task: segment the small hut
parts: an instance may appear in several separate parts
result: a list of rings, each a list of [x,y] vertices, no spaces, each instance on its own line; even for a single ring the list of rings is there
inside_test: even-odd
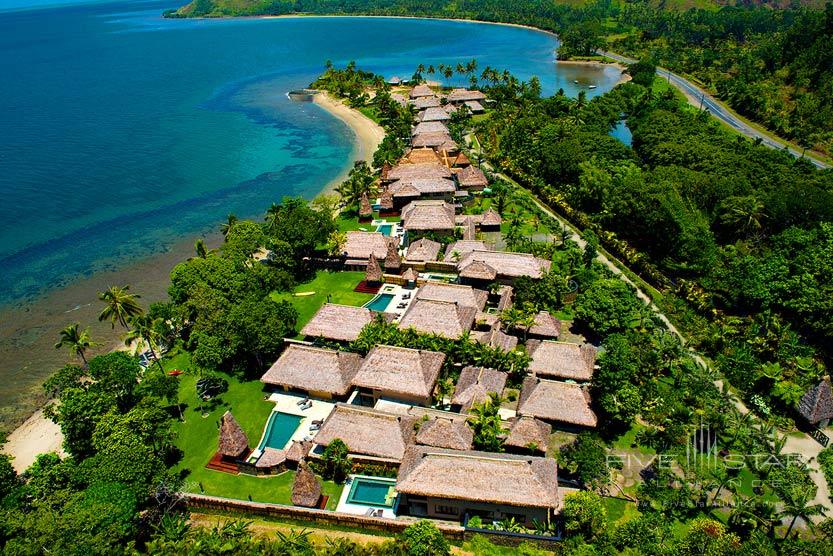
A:
[[[368,198],[367,193],[362,193],[359,205],[359,217],[360,221],[367,221],[372,219],[373,213],[373,209],[370,203]]]
[[[365,281],[370,284],[378,284],[382,282],[383,278],[382,269],[378,260],[375,255],[371,253],[367,264],[365,277]]]
[[[401,260],[397,249],[396,240],[391,239],[388,243],[388,248],[384,263],[384,268],[387,273],[397,273],[398,275],[401,265]]]
[[[833,416],[833,389],[832,391],[829,377],[824,377],[817,385],[807,391],[798,403],[798,411],[809,423],[820,428],[825,428]]]
[[[405,287],[410,288],[415,288],[418,276],[417,272],[413,268],[409,268],[403,273],[403,278],[406,282]]]
[[[387,180],[388,174],[391,170],[392,168],[391,164],[387,161],[385,161],[382,166],[380,173],[380,178],[383,182]]]
[[[248,440],[245,433],[230,411],[226,411],[221,419],[219,435],[218,453],[222,455],[224,459],[231,459],[235,460],[243,458],[249,450]]]
[[[389,188],[385,188],[380,195],[379,202],[379,207],[380,215],[386,214],[390,214],[394,209],[394,203],[392,194]]]
[[[318,480],[306,463],[301,463],[296,473],[291,494],[291,500],[293,505],[311,508],[318,507],[321,500],[322,491],[321,486]]]

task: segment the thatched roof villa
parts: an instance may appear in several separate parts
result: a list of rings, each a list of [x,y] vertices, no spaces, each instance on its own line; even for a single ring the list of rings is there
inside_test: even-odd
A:
[[[474,436],[473,432],[464,419],[458,419],[438,417],[424,421],[417,421],[418,430],[415,439],[416,443],[421,445],[458,450],[471,450]]]
[[[552,341],[528,340],[525,348],[531,357],[529,371],[540,377],[565,379],[579,381],[588,381],[592,379],[595,365],[596,351],[594,346]]]
[[[416,298],[410,305],[399,321],[399,328],[404,329],[412,328],[423,334],[435,334],[444,338],[455,339],[459,338],[465,333],[471,330],[478,310],[474,307],[462,305],[455,301],[440,301]]]
[[[578,385],[532,377],[527,377],[524,381],[520,392],[517,412],[519,416],[529,416],[550,422],[555,422],[578,427],[595,427],[597,423],[597,418],[590,406],[590,397],[587,389]]]
[[[480,102],[486,100],[486,95],[480,91],[476,90],[470,90],[463,88],[456,88],[447,95],[447,101],[450,103],[457,103],[455,104],[464,103],[470,101],[475,101]]]
[[[432,161],[428,162],[401,162],[389,170],[384,180],[389,183],[398,180],[429,179],[440,178],[450,179],[453,176],[451,170],[438,161]],[[411,152],[423,152],[423,149],[415,149]]]
[[[441,200],[427,200],[423,201],[413,201],[402,209],[402,224],[405,230],[418,232],[423,231],[433,231],[445,233],[453,233],[455,226],[455,210],[453,205]]]
[[[434,96],[433,90],[426,84],[422,83],[415,86],[411,91],[409,97],[413,99],[424,97]]]
[[[828,377],[825,377],[815,386],[806,392],[799,402],[798,407],[799,413],[811,424],[825,427],[833,416],[833,391]]]
[[[491,249],[483,242],[478,240],[459,240],[449,244],[446,248],[444,256],[444,261],[457,262],[467,254],[473,251],[487,251]]]
[[[419,262],[436,261],[442,246],[440,243],[427,238],[420,238],[409,245],[406,252],[405,257],[406,261],[411,262]]]
[[[490,282],[496,279],[510,281],[521,276],[525,276],[535,279],[540,279],[550,268],[552,262],[536,257],[532,254],[495,251],[471,251],[461,258],[457,265],[458,272],[461,279],[475,283]]]
[[[426,147],[434,149],[447,145],[446,150],[458,150],[459,146],[454,141],[448,132],[437,131],[439,132],[424,132],[417,135],[413,136],[411,143],[414,148],[419,148]],[[452,142],[454,146],[451,146]]]
[[[362,329],[373,320],[374,314],[369,308],[343,305],[329,303],[325,303],[302,329],[300,334],[308,338],[321,338],[343,342],[351,342],[357,339]]]
[[[343,250],[343,254],[347,259],[345,264],[352,266],[365,266],[371,254],[375,255],[377,259],[384,259],[387,253],[389,238],[380,232],[348,231],[346,234],[346,239]]]
[[[441,165],[443,161],[434,149],[426,147],[420,148],[412,148],[406,152],[400,160],[400,164],[427,164],[429,163]]]
[[[418,110],[422,110],[433,107],[440,107],[441,103],[439,98],[435,96],[422,96],[424,97],[419,97],[411,101],[411,104]]]
[[[456,221],[457,225],[464,225],[466,220],[469,219],[478,227],[484,230],[492,230],[499,229],[502,222],[502,218],[498,212],[491,208],[489,208],[481,214],[466,214],[457,216]]]
[[[347,446],[351,458],[366,461],[377,461],[398,464],[401,460],[407,447],[414,443],[416,418],[379,411],[370,408],[344,404],[337,404],[313,439],[315,445],[312,454],[317,457],[329,443],[336,439],[342,440]]]
[[[388,188],[394,200],[394,207],[400,207],[415,199],[424,198],[440,198],[450,200],[453,196],[456,189],[454,182],[446,178],[414,178],[398,180],[390,184]]]
[[[467,366],[461,372],[452,399],[452,410],[467,413],[474,404],[482,403],[488,399],[490,393],[502,394],[507,380],[507,374],[499,370],[481,367]]]
[[[373,405],[379,398],[383,397],[418,405],[430,405],[435,385],[446,357],[443,353],[382,345],[378,345],[371,349],[353,380],[353,384],[360,388],[360,394],[365,405]]]
[[[489,185],[489,181],[481,169],[472,165],[468,165],[456,173],[458,183],[460,187],[471,190],[481,191]]]
[[[420,122],[412,129],[412,136],[416,136],[421,134],[439,132],[449,135],[451,134],[447,126],[442,122],[434,121],[436,122]]]
[[[432,107],[426,109],[419,114],[418,118],[420,122],[445,121],[450,120],[450,116],[447,111],[440,107]]]
[[[561,507],[557,478],[557,462],[553,459],[472,451],[460,451],[416,446],[408,449],[399,470],[396,487],[401,496],[399,507],[401,512],[443,519],[459,519],[466,513],[492,516],[495,521],[511,516],[522,523],[531,523],[533,519],[546,521]]]
[[[338,351],[297,344],[290,344],[277,360],[260,379],[263,383],[288,390],[305,393],[311,396],[325,399],[345,397],[352,388],[352,380],[361,365],[362,359],[358,354],[344,351]]]
[[[560,336],[562,324],[560,320],[554,317],[548,311],[540,311],[535,316],[534,322],[527,332],[527,337],[539,339],[556,339]]]
[[[488,294],[486,291],[473,288],[469,286],[436,282],[428,282],[421,286],[416,294],[416,299],[457,303],[462,306],[474,307],[478,310],[483,310],[487,302]]]
[[[482,344],[505,351],[512,351],[518,344],[518,338],[514,336],[506,334],[500,330],[498,322],[492,322],[489,331],[475,331],[472,335],[476,341]],[[486,317],[488,314],[484,314]]]
[[[508,429],[508,433],[504,441],[504,446],[508,451],[512,451],[526,453],[533,451],[545,454],[548,449],[550,436],[552,432],[551,425],[533,417],[525,416],[512,418],[507,421]]]

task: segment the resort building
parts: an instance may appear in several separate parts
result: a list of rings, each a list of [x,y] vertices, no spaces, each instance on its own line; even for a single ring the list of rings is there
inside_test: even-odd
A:
[[[453,104],[460,104],[473,101],[481,102],[486,100],[486,95],[480,91],[476,90],[470,90],[463,88],[458,88],[451,91],[447,97],[447,102]]]
[[[468,165],[456,173],[458,183],[460,187],[468,190],[481,191],[489,185],[489,182],[482,170],[472,165]]]
[[[320,338],[342,342],[351,342],[356,340],[364,327],[374,319],[374,313],[368,308],[325,303],[301,330],[301,335],[309,339]]]
[[[454,182],[445,178],[418,178],[414,179],[406,179],[398,180],[388,185],[388,189],[393,199],[394,209],[400,209],[412,201],[422,199],[437,199],[449,201],[453,199],[456,189]]]
[[[398,415],[363,407],[344,404],[338,404],[324,421],[320,429],[313,438],[313,448],[310,457],[320,457],[327,445],[337,438],[347,445],[350,458],[361,462],[397,465],[401,462],[407,447],[414,443],[416,418],[409,416]]]
[[[353,384],[359,388],[359,402],[366,406],[373,406],[381,397],[415,405],[430,406],[435,385],[446,357],[443,353],[398,347],[379,345],[371,349],[353,380]]]
[[[505,387],[507,379],[507,374],[495,369],[480,367],[466,366],[461,372],[455,388],[451,402],[451,410],[466,414],[473,405],[485,402],[489,397],[490,392],[501,395]]]
[[[518,339],[514,336],[506,334],[500,330],[496,317],[494,322],[490,323],[491,328],[487,331],[475,331],[472,335],[475,340],[480,343],[498,349],[508,352],[514,350],[518,344]]]
[[[299,344],[290,344],[277,360],[261,378],[262,383],[285,390],[302,393],[319,399],[345,398],[352,387],[352,380],[361,365],[362,359],[357,353],[318,348]]]
[[[412,129],[412,136],[417,136],[426,133],[435,133],[437,132],[444,133],[450,136],[450,132],[447,126],[442,122],[434,121],[436,122],[420,122]]]
[[[453,234],[455,227],[455,211],[454,206],[444,201],[413,201],[402,209],[402,226],[408,233],[433,232],[444,234]]]
[[[518,416],[531,416],[548,422],[561,424],[574,427],[595,427],[597,423],[597,418],[590,406],[591,401],[588,391],[579,385],[533,377],[527,377],[524,381],[520,392],[517,412]]]
[[[406,252],[405,257],[406,262],[413,263],[422,263],[430,261],[436,261],[442,246],[440,243],[427,238],[420,238],[409,245]]]
[[[451,170],[438,161],[436,162],[401,162],[389,170],[381,180],[387,183],[391,183],[398,180],[431,179],[443,178],[448,179],[452,179],[452,174]],[[411,153],[422,151],[421,149],[416,149]]]
[[[547,523],[560,506],[556,461],[552,459],[472,451],[461,451],[424,447],[410,447],[402,461],[397,478],[396,489],[400,495],[399,512],[416,517],[428,517],[451,520],[465,520],[465,516],[480,516],[486,523],[511,518],[522,524],[531,524],[533,519]]]
[[[237,474],[239,470],[238,466],[248,457],[251,452],[247,436],[230,411],[226,411],[221,418],[220,423],[218,442],[218,450],[206,466],[209,469]]]
[[[447,132],[426,132],[413,136],[411,143],[414,148],[431,148],[441,152],[443,151],[455,153],[459,151],[459,146]]]
[[[412,328],[422,334],[433,334],[450,339],[457,339],[470,330],[474,324],[476,315],[478,311],[475,307],[462,305],[456,301],[439,301],[417,298],[410,305],[399,321],[399,328],[404,329]]]
[[[384,259],[388,250],[389,237],[379,232],[347,231],[342,254],[346,258],[345,263],[348,267],[363,269],[366,265],[372,253],[378,259]]]
[[[411,101],[412,106],[413,106],[418,110],[422,110],[433,107],[441,107],[440,99],[435,96],[423,96],[415,99]]]
[[[557,339],[561,333],[561,321],[552,316],[549,312],[543,311],[539,311],[535,316],[533,324],[526,333],[527,338],[539,339],[543,340],[550,339]]]
[[[485,109],[481,103],[473,100],[474,101],[467,101],[463,103],[469,111],[473,114],[481,114],[485,112]]]
[[[423,83],[415,86],[411,91],[409,95],[411,99],[415,99],[423,97],[429,97],[434,96],[434,92],[428,85]]]
[[[472,214],[460,215],[455,218],[458,225],[465,225],[465,220],[470,219],[474,224],[474,225],[482,231],[499,231],[502,223],[502,219],[499,213],[493,209],[490,208],[481,214]]]
[[[487,251],[491,249],[483,242],[476,240],[459,240],[449,244],[446,248],[443,260],[447,262],[458,262],[467,254],[473,251]]]
[[[450,120],[450,116],[448,112],[444,109],[440,107],[432,107],[426,109],[419,114],[418,118],[420,122],[445,121]]]
[[[435,164],[443,164],[443,160],[435,150],[431,148],[423,147],[425,148],[412,148],[406,152],[404,156],[400,160],[400,164],[426,164],[430,163]]]
[[[415,426],[419,428],[415,438],[416,444],[455,450],[471,450],[474,436],[473,432],[466,422],[466,418],[435,417],[431,419],[417,421]]]
[[[494,251],[471,251],[462,257],[457,264],[457,268],[461,282],[473,285],[485,285],[497,280],[503,283],[511,283],[514,279],[524,276],[535,279],[539,279],[550,270],[551,261],[538,258],[531,254]]]
[[[528,370],[538,377],[563,379],[577,381],[588,381],[592,379],[595,366],[596,349],[591,346],[563,342],[532,340],[526,342],[526,349],[531,358]]]
[[[486,291],[476,289],[469,286],[436,282],[428,282],[419,288],[416,294],[416,300],[422,300],[439,301],[453,303],[457,303],[462,306],[472,307],[480,311],[484,309],[487,302],[488,294]]]
[[[552,430],[551,425],[535,418],[526,416],[512,418],[507,421],[508,429],[508,433],[504,441],[504,446],[507,452],[521,453],[528,454],[535,453],[546,454],[549,446],[549,441]]]

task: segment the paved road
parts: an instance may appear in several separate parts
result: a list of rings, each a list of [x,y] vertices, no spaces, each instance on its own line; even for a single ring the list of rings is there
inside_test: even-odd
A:
[[[763,134],[745,123],[738,117],[729,111],[723,104],[688,80],[663,68],[657,68],[657,75],[667,79],[671,84],[684,93],[691,104],[706,109],[714,116],[745,136],[755,139],[761,139],[762,143],[774,149],[783,149],[787,144]],[[599,50],[600,54],[621,63],[628,64],[635,63],[637,60],[609,52]],[[817,167],[822,169],[831,168],[829,164],[806,153],[804,157]],[[789,152],[797,157],[801,157],[803,153],[789,146]]]

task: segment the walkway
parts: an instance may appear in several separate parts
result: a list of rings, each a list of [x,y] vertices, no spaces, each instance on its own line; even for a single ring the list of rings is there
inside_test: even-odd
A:
[[[688,80],[663,68],[657,67],[657,75],[666,79],[684,94],[691,105],[707,109],[712,115],[743,135],[753,139],[760,139],[762,143],[772,148],[781,150],[787,147],[790,153],[799,158],[803,156],[818,168],[826,169],[832,166],[814,155],[800,152],[785,141],[757,130],[745,122],[727,106]],[[601,55],[621,63],[630,64],[637,62],[637,60],[606,51],[597,51]]]

